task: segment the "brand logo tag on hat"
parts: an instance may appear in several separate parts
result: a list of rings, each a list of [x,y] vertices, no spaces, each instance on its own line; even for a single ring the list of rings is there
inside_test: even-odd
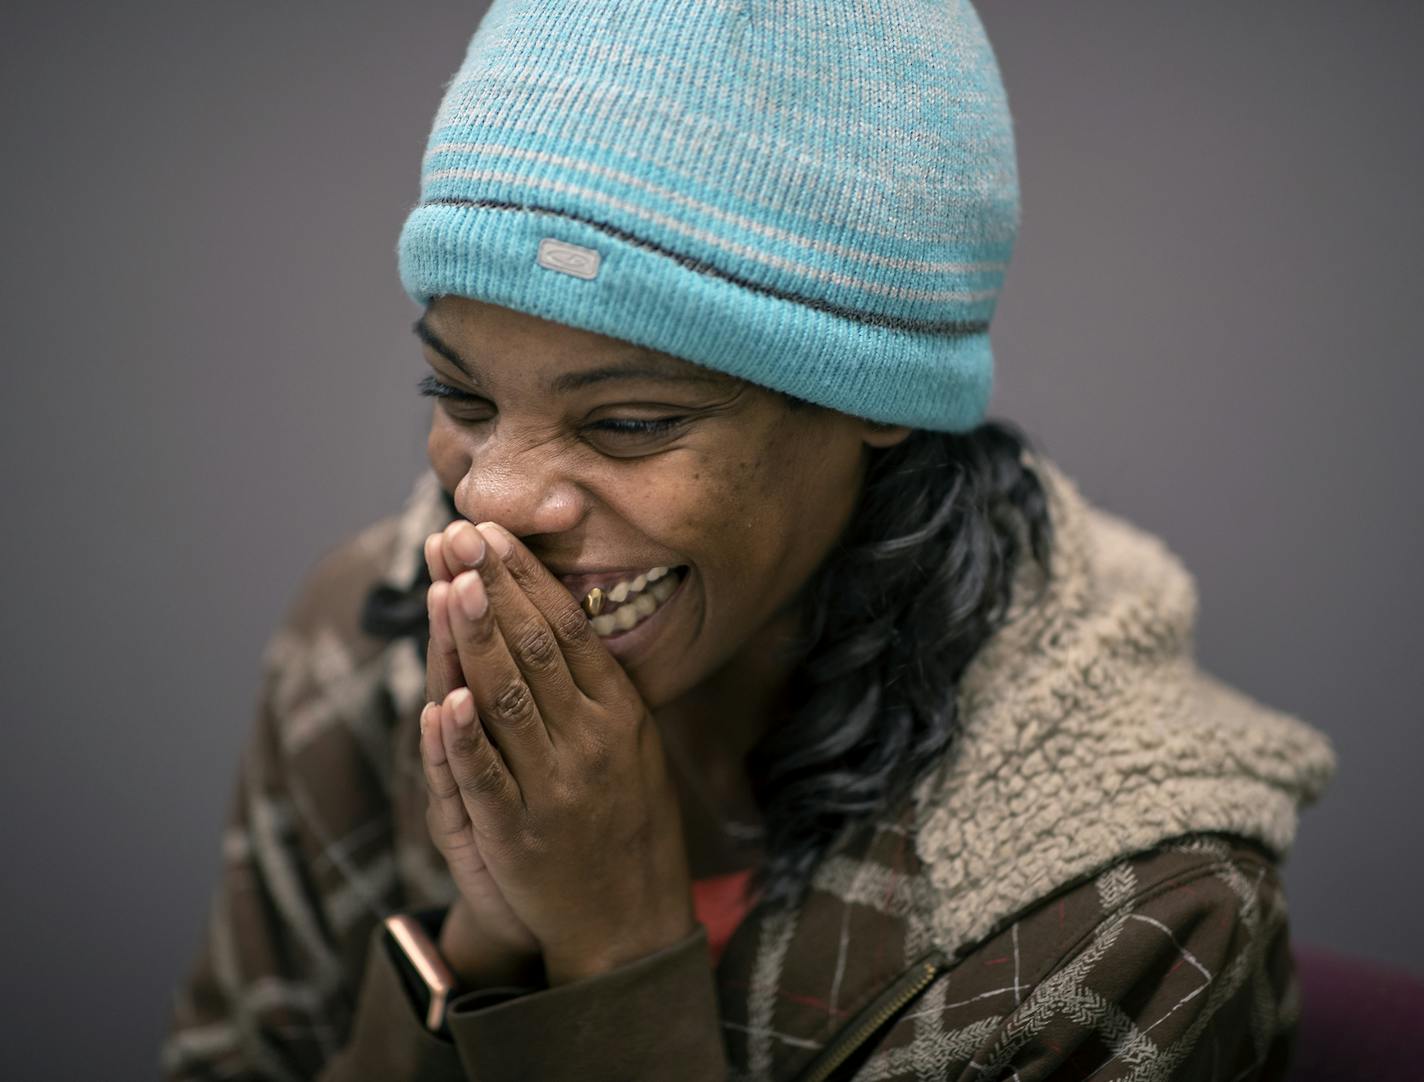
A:
[[[600,253],[592,249],[550,238],[543,238],[538,248],[537,261],[540,266],[586,279],[593,279],[597,274],[601,260]]]

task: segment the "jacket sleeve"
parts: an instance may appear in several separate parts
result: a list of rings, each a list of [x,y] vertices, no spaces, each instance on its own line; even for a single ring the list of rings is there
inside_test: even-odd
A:
[[[1062,1082],[1135,1080],[1153,1082],[1224,1078],[1268,1082],[1284,1078],[1296,1030],[1298,997],[1283,893],[1275,863],[1221,847],[1218,859],[1201,859],[1188,869],[1154,882],[1139,876],[1153,867],[1151,859],[1121,861],[1098,877],[1036,908],[938,978],[885,1033],[854,1077],[888,1079],[937,1077],[965,1081]],[[937,1064],[931,1075],[917,1071],[928,1063]]]
[[[612,971],[571,983],[489,1003],[478,991],[454,999],[446,1017],[469,1078],[477,1082],[548,1082],[612,1080],[646,1082],[725,1082],[728,1072],[706,930],[701,925],[682,941]]]
[[[455,997],[446,1009],[450,1038],[433,1035],[423,1028],[379,928],[373,932],[353,1037],[320,1078],[467,1078],[475,1082],[591,1080],[725,1082],[727,1068],[705,928],[699,926],[687,939],[614,971],[557,988],[496,988],[473,990]]]
[[[379,911],[390,901],[375,864],[360,865],[361,831],[389,816],[388,797],[370,778],[358,747],[345,751],[346,726],[323,726],[337,675],[360,666],[356,641],[332,633],[330,597],[322,594],[321,583],[350,577],[339,558],[318,574],[268,643],[256,718],[239,767],[222,843],[222,864],[197,957],[176,990],[160,1061],[164,1079],[311,1080],[335,1082],[359,1078],[450,1080],[466,1078],[455,1047],[426,1031],[382,951],[367,948],[381,930]],[[329,740],[301,760],[293,750],[315,730]]]

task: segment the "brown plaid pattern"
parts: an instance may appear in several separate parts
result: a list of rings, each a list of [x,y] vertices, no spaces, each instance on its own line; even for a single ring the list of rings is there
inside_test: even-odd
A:
[[[407,584],[417,572],[422,537],[446,523],[433,474],[425,473],[403,512],[382,520],[323,556],[270,642],[254,729],[239,771],[206,938],[174,1001],[171,1031],[161,1052],[165,1078],[295,1079],[365,1077],[333,1065],[351,1037],[363,975],[384,962],[370,948],[380,919],[392,912],[449,903],[454,888],[426,832],[416,733],[425,677],[415,643],[374,641],[359,629],[360,604],[375,580]],[[1053,888],[973,942],[955,946],[947,967],[832,1077],[862,1080],[1275,1079],[1282,1076],[1299,1010],[1282,891],[1272,851],[1258,843],[1219,832],[1183,834],[1122,858],[1107,853],[1101,867]],[[722,1042],[732,1080],[794,1079],[883,990],[936,945],[936,907],[945,904],[915,849],[916,809],[909,802],[896,812],[847,835],[820,868],[805,903],[792,914],[752,913],[733,936],[715,972]],[[389,1024],[389,1042],[414,1041],[409,1005],[393,1000],[371,1025]],[[465,1077],[456,1050],[422,1048],[432,1077]],[[689,1062],[685,1078],[708,1077]]]
[[[1294,1040],[1298,1001],[1283,894],[1274,859],[1259,844],[1222,835],[1200,834],[1181,837],[1117,862],[1033,906],[963,953],[833,1077],[875,1080],[952,1079],[1060,1080],[1281,1079]],[[750,920],[737,931],[718,972],[725,1041],[736,1079],[795,1079],[863,1005],[933,945],[925,918],[930,895],[903,824],[885,821],[822,869],[804,907],[791,918]]]

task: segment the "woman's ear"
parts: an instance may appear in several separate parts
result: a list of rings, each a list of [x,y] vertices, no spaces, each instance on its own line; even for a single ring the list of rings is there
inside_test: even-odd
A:
[[[862,439],[869,446],[877,448],[886,448],[902,442],[915,430],[910,427],[862,419]]]

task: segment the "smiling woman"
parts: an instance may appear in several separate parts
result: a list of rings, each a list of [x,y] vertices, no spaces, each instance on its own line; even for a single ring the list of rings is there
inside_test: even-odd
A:
[[[482,21],[438,111],[398,254],[432,402],[428,461],[406,504],[323,559],[270,645],[267,690],[239,786],[209,939],[178,999],[164,1058],[169,1077],[772,1079],[1281,1077],[1294,1036],[1296,1001],[1279,870],[1301,806],[1320,796],[1335,765],[1322,735],[1199,671],[1191,654],[1196,586],[1161,540],[1094,506],[1012,423],[984,418],[993,376],[987,329],[1018,230],[1017,184],[1008,110],[992,52],[968,3],[933,6],[784,4],[500,3]]]
[[[431,466],[459,516],[472,522],[495,521],[525,541],[581,603],[597,587],[617,611],[630,612],[627,591],[658,568],[671,569],[677,596],[660,617],[605,635],[606,646],[626,667],[650,705],[670,708],[720,673],[746,693],[759,685],[781,687],[788,673],[770,668],[766,660],[781,656],[798,623],[797,592],[844,532],[859,492],[867,451],[903,441],[910,429],[879,424],[827,409],[796,409],[785,395],[651,351],[628,359],[626,343],[467,298],[437,299],[418,327],[439,397],[427,444]],[[762,712],[737,708],[735,716]]]

